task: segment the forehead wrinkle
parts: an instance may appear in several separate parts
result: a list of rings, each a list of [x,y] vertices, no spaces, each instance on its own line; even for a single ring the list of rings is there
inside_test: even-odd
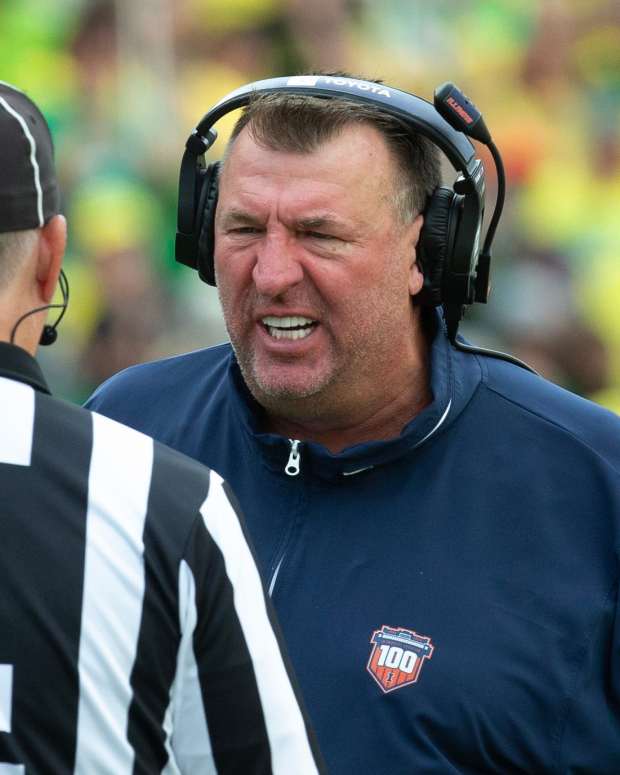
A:
[[[220,207],[224,192],[230,196],[228,200],[233,208],[264,214],[270,220],[274,217],[292,228],[310,230],[333,225],[340,228],[357,229],[362,233],[373,232],[379,227],[381,219],[372,217],[377,213],[399,217],[398,208],[397,183],[399,175],[395,160],[372,127],[355,127],[354,136],[339,135],[320,146],[312,153],[302,154],[265,149],[253,139],[252,135],[241,132],[230,148],[230,153],[220,170]],[[331,174],[342,162],[343,153],[341,147],[344,142],[348,149],[352,142],[360,155],[372,163],[374,172],[351,180],[353,173],[348,164],[344,171],[348,176],[345,181],[340,174]],[[262,208],[268,204],[267,192],[274,194],[269,200],[274,209],[264,213]],[[306,166],[315,154],[318,172],[314,165]],[[357,192],[360,196],[354,196],[351,204],[351,192]],[[292,157],[293,170],[288,162],[288,156]],[[275,164],[270,156],[275,153]]]

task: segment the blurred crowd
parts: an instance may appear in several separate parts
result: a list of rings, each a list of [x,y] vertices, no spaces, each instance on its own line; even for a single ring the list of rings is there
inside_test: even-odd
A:
[[[620,413],[620,4],[613,0],[217,0],[4,0],[0,5],[0,78],[26,90],[42,107],[52,127],[63,194],[63,209],[69,220],[69,250],[66,267],[71,287],[71,303],[53,352],[41,356],[55,393],[80,402],[106,377],[131,364],[219,342],[226,338],[215,291],[173,260],[178,170],[185,140],[202,115],[226,92],[255,79],[318,70],[344,70],[383,81],[430,99],[436,85],[453,80],[479,106],[503,156],[508,179],[507,201],[495,243],[490,304],[471,309],[461,331],[478,344],[507,349],[555,381]],[[487,150],[478,147],[486,166],[491,213],[495,192],[495,171]],[[217,159],[235,117],[228,116],[217,126],[220,137],[211,154]],[[446,182],[452,182],[455,173],[446,167]]]

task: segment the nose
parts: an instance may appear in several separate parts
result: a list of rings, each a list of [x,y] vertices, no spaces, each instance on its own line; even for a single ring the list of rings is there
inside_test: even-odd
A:
[[[267,232],[257,248],[257,254],[252,273],[253,281],[258,292],[262,295],[270,297],[280,296],[303,279],[303,268],[295,253],[295,247],[292,240],[283,234],[275,234]]]

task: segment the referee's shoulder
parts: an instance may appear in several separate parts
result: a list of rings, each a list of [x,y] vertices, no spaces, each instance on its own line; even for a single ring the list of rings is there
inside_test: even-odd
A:
[[[112,459],[123,450],[131,449],[132,459],[130,464],[150,477],[147,520],[159,535],[166,536],[168,545],[175,546],[181,551],[197,521],[201,520],[201,509],[210,492],[224,487],[221,477],[203,464],[155,440],[150,436],[95,411],[81,407],[51,396],[41,396],[42,402],[48,406],[47,414],[55,417],[58,432],[66,431],[65,438],[67,443],[78,433],[90,434],[92,448],[99,444]]]
[[[196,534],[196,529],[202,526],[204,506],[210,495],[212,501],[216,491],[223,488],[223,481],[219,475],[201,463],[155,440],[150,439],[153,446],[153,467],[149,505],[149,515],[152,525],[171,538],[179,554],[183,554],[191,536]],[[118,423],[116,423],[133,433],[141,433]],[[109,423],[115,421],[105,418]]]
[[[83,409],[92,415],[94,425],[107,425],[122,445],[123,440],[138,437],[148,441],[148,447],[152,447],[152,463],[150,508],[155,512],[164,512],[172,510],[178,518],[191,519],[197,516],[201,505],[207,497],[210,487],[220,485],[221,478],[205,465],[135,429],[95,411]]]

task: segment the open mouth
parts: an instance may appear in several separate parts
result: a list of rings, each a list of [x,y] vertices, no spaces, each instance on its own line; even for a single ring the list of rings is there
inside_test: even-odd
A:
[[[278,339],[283,339],[294,340],[306,338],[314,329],[318,325],[318,321],[302,316],[287,316],[283,317],[269,316],[265,316],[260,320],[271,337]]]

